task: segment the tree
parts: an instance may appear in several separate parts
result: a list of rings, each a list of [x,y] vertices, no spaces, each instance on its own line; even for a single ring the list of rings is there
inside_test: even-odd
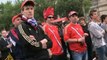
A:
[[[74,10],[78,12],[79,16],[83,16],[88,12],[91,5],[91,1],[89,0],[33,0],[37,3],[34,4],[36,4],[35,9],[35,18],[39,20],[37,21],[42,21],[40,22],[44,21],[43,14],[43,10],[49,6],[53,6],[55,9],[55,16],[60,15],[62,17],[67,16],[69,11]],[[0,29],[1,31],[2,27],[8,29],[12,26],[11,20],[13,16],[21,12],[20,8],[22,0],[15,0],[17,1],[13,4],[9,1],[6,2],[8,3],[1,3],[0,6]]]
[[[63,17],[63,16],[67,16],[68,12],[72,10],[74,10],[78,12],[79,16],[84,16],[88,11],[91,5],[91,1],[89,0],[35,0],[37,3],[35,15],[36,14],[35,18],[36,17],[41,20],[43,20],[43,10],[49,6],[53,6],[55,9],[55,16],[57,16],[57,14]]]
[[[19,6],[20,4],[18,3],[22,3],[17,0],[15,5],[14,5],[9,1],[8,1],[5,3],[1,3],[0,6],[2,6],[2,10],[0,16],[0,22],[1,26],[0,24],[0,30],[4,28],[8,30],[9,30],[9,29],[12,25],[11,21],[13,16],[18,13],[20,12]]]

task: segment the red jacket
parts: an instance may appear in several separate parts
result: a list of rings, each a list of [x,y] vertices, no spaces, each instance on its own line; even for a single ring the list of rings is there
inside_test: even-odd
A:
[[[83,36],[84,34],[82,27],[79,24],[73,24],[73,23],[70,23],[64,28],[64,39],[66,42],[68,39],[78,39],[81,38],[81,36]],[[76,51],[75,52],[83,52],[83,51],[86,51],[86,43],[85,42],[81,45],[81,43],[76,42],[74,43],[74,42],[71,42],[69,43],[69,48],[70,48],[70,50]],[[74,29],[72,29],[72,27],[76,29],[76,31]],[[76,31],[78,31],[79,33],[78,35]],[[81,34],[79,35],[79,34]],[[82,35],[80,36],[80,35]]]
[[[59,35],[57,26],[51,25],[47,23],[43,26],[43,28],[45,32],[52,41],[53,45],[52,46],[51,51],[53,55],[58,55],[62,54],[63,51],[62,48],[60,35]]]

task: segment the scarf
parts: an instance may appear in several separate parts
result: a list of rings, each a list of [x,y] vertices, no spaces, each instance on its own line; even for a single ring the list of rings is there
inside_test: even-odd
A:
[[[22,16],[22,20],[27,22],[28,23],[36,29],[38,25],[37,22],[38,21],[34,18],[31,18],[29,19],[23,15]]]

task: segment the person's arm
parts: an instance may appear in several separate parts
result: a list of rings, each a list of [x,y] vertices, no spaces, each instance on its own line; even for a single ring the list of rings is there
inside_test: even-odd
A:
[[[47,35],[43,35],[46,37],[43,38],[47,40],[46,44],[46,48],[51,48],[52,46],[52,42],[48,36]]]
[[[75,42],[73,43],[78,42],[84,42],[85,40],[85,34],[83,37],[79,38],[71,38],[70,36],[72,33],[72,31],[70,31],[69,27],[65,27],[64,30],[64,36],[65,42],[72,43],[70,42]]]
[[[18,26],[18,29],[20,33],[22,35],[24,39],[25,40],[33,46],[34,46],[38,49],[46,49],[52,47],[52,45],[51,41],[44,33],[42,29],[42,27],[41,29],[38,25],[38,30],[42,33],[39,33],[45,37],[41,40],[37,41],[35,41],[35,38],[31,38],[30,35],[32,35],[34,32],[29,31],[32,30],[27,26],[24,24],[22,24]],[[23,33],[20,32],[25,32]]]
[[[46,43],[47,47],[47,48],[51,48],[52,46],[52,42],[50,38],[49,37],[46,32],[47,31],[44,26],[43,29],[40,27],[42,31],[42,34],[44,34],[44,38],[47,39],[48,42]]]
[[[92,25],[89,26],[89,31],[97,38],[102,38],[103,36],[103,35],[102,31],[99,31],[96,26]]]
[[[105,31],[106,33],[107,31],[107,24],[105,25],[102,24],[101,26]]]
[[[68,39],[66,42],[70,43],[71,42],[75,43],[76,42],[80,43],[85,41],[85,37],[82,37],[78,39]]]
[[[4,51],[9,49],[5,46],[4,48],[0,43],[0,51]]]
[[[107,23],[105,27],[105,31],[107,34]]]
[[[10,46],[11,48],[11,45],[3,46],[4,43],[0,40],[0,51],[5,51],[9,49]]]
[[[78,39],[68,39],[66,42],[70,43],[71,42],[78,42]]]
[[[64,37],[64,41],[66,42],[71,42],[70,37],[70,35],[71,31],[70,33],[69,28],[70,27],[66,26],[63,31]],[[68,34],[68,32],[69,32],[69,33]],[[67,41],[67,40],[68,40],[69,41]]]
[[[23,24],[18,25],[18,33],[19,35],[18,36],[20,41],[20,37],[22,37],[22,39],[28,41],[26,42],[29,42],[24,44],[28,44],[28,43],[32,45],[33,47],[34,45],[36,49],[37,47],[37,51],[39,49],[44,49],[42,48],[42,44],[39,40],[38,42],[34,39],[29,36],[32,35],[30,31],[31,30],[29,26],[28,27],[25,23],[21,23]]]

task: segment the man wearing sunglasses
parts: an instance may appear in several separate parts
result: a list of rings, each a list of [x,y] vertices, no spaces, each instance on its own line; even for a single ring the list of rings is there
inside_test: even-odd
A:
[[[51,60],[67,60],[64,54],[64,51],[62,45],[61,38],[58,31],[58,27],[54,25],[53,25],[52,21],[54,21],[54,8],[53,7],[49,7],[43,11],[44,18],[46,21],[45,25],[43,27],[44,30],[47,35],[52,41],[53,45],[52,48],[51,48],[49,53],[51,54],[50,57],[51,55]]]
[[[81,59],[86,60],[87,60],[87,47],[85,41],[85,37],[86,35],[83,31],[81,26],[77,23],[78,21],[78,15],[76,11],[70,11],[69,15],[68,13],[68,18],[70,21],[70,22],[64,29],[64,38],[65,42],[67,42],[69,46],[70,52],[71,57],[72,55],[73,60],[83,60]]]

